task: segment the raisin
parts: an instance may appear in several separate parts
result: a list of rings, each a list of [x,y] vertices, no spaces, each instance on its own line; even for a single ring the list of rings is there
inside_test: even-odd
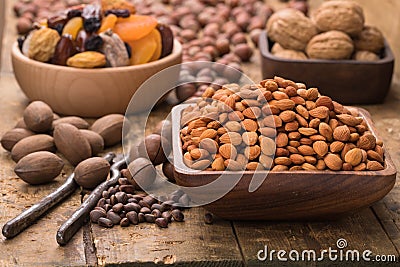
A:
[[[124,44],[126,48],[128,55],[129,58],[131,58],[132,54],[132,50],[130,45],[126,42],[124,42]]]
[[[24,36],[20,36],[19,38],[18,36],[17,43],[18,41],[18,46],[22,53],[22,47],[25,40],[25,37]]]
[[[85,51],[99,51],[101,48],[103,44],[103,39],[98,35],[94,34],[90,36],[86,39],[86,40],[84,44],[85,48]]]
[[[71,35],[66,34],[61,37],[56,46],[54,55],[51,61],[52,64],[66,66],[67,59],[74,55],[76,51],[72,41],[72,39]]]
[[[110,15],[108,14],[113,14],[117,16],[117,17],[128,18],[130,15],[130,11],[127,9],[109,9],[111,10],[106,10],[105,12],[105,16]]]
[[[62,32],[65,25],[67,21],[67,17],[63,16],[54,16],[50,18],[49,18],[47,22],[47,24],[49,28],[57,30],[57,32],[61,35]]]
[[[92,17],[94,18],[84,19],[83,27],[88,33],[92,33],[97,31],[101,27],[101,23],[100,19],[96,18]]]
[[[69,10],[67,14],[67,18],[70,19],[76,17],[80,17],[82,14],[82,10],[78,9],[73,9]]]

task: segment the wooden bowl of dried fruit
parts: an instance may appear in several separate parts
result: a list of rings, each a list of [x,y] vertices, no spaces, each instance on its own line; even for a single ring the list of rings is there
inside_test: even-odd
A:
[[[211,89],[204,93],[212,99],[201,103],[200,107],[196,104],[179,105],[173,109],[173,148],[176,183],[187,188],[198,188],[202,186],[205,190],[196,191],[194,198],[206,200],[209,195],[214,196],[220,194],[220,198],[207,204],[203,207],[221,218],[233,220],[290,220],[331,219],[369,206],[382,198],[393,188],[396,178],[396,169],[390,157],[379,139],[369,113],[364,109],[345,107],[325,96],[319,95],[316,89],[305,89],[304,84],[296,83],[276,77],[262,82],[250,90],[222,89],[216,92]],[[227,104],[235,108],[230,112],[217,113],[210,107],[215,106],[220,110],[226,110],[218,106]],[[229,190],[225,184],[236,181]],[[232,98],[236,100],[236,104],[231,103]],[[233,113],[239,114],[237,120]]]
[[[25,37],[20,37],[12,48],[12,62],[15,75],[20,87],[30,100],[41,100],[49,104],[55,112],[65,115],[75,115],[87,117],[97,117],[113,113],[124,113],[132,96],[144,81],[165,68],[181,63],[182,53],[182,46],[178,41],[174,40],[172,31],[167,25],[159,24],[155,17],[134,14],[135,8],[127,2],[124,9],[115,10],[102,3],[102,7],[97,4],[79,5],[60,13],[43,21]],[[136,108],[136,112],[154,106],[148,98],[144,97],[142,102]],[[159,93],[155,87],[145,92],[150,95]],[[178,69],[171,78],[179,78]]]

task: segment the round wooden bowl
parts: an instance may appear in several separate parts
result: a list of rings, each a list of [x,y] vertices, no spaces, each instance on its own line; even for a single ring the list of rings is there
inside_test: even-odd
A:
[[[55,112],[64,115],[73,115],[85,117],[99,117],[107,114],[116,113],[124,114],[132,96],[142,83],[159,71],[182,62],[182,45],[175,39],[173,52],[168,56],[156,61],[140,65],[112,68],[90,69],[84,69],[55,65],[44,63],[30,59],[21,53],[16,41],[13,45],[12,50],[12,63],[15,76],[22,90],[31,101],[40,100],[45,102],[50,105]],[[155,103],[143,103],[143,107],[151,106]],[[176,80],[180,76],[176,71]],[[146,102],[146,97],[142,100]]]

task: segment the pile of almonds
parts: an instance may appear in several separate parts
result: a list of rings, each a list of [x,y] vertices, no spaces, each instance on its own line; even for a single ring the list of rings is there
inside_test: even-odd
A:
[[[278,11],[272,15],[267,24],[267,30],[269,38],[275,43],[271,50],[272,54],[279,57],[303,60],[308,58],[313,59],[352,59],[366,61],[376,61],[380,59],[384,45],[384,39],[383,35],[379,29],[373,26],[365,25],[365,19],[362,7],[354,1],[345,1],[335,0],[325,2],[312,14],[311,18],[306,17],[304,14],[294,9],[286,9]]]
[[[10,151],[11,157],[17,164],[15,168],[16,174],[25,181],[31,184],[40,184],[50,181],[59,175],[63,168],[64,164],[62,159],[54,153],[57,151],[64,156],[66,160],[75,166],[81,162],[98,154],[103,151],[104,147],[112,146],[121,142],[122,134],[122,127],[124,120],[124,116],[119,114],[111,114],[98,119],[91,125],[85,120],[79,117],[74,116],[59,118],[46,103],[39,101],[34,101],[27,106],[24,112],[23,119],[18,122],[15,128],[5,133],[2,137],[0,142],[5,150]]]
[[[305,84],[298,83],[278,77],[264,80],[258,84],[241,86],[235,84],[228,84],[217,90],[209,86],[196,105],[189,106],[182,114],[181,122],[182,128],[180,132],[183,152],[183,160],[187,166],[195,169],[221,171],[258,170],[286,171],[307,170],[360,171],[367,170],[376,171],[384,169],[384,150],[382,141],[377,140],[375,136],[371,133],[365,120],[353,109],[347,108],[327,97],[320,95],[317,88],[307,88]]]

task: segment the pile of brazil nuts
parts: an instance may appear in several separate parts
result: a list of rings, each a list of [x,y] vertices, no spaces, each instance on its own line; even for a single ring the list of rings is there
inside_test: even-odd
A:
[[[228,84],[217,90],[209,86],[195,106],[191,105],[182,113],[180,134],[183,152],[183,160],[186,165],[194,169],[220,171],[258,170],[269,169],[273,171],[291,171],[304,170],[361,171],[365,170],[376,171],[384,169],[384,144],[371,133],[365,120],[352,109],[347,108],[328,97],[320,95],[317,88],[307,88],[305,84],[277,77],[270,79],[263,80],[259,84],[240,86],[236,84]]]

